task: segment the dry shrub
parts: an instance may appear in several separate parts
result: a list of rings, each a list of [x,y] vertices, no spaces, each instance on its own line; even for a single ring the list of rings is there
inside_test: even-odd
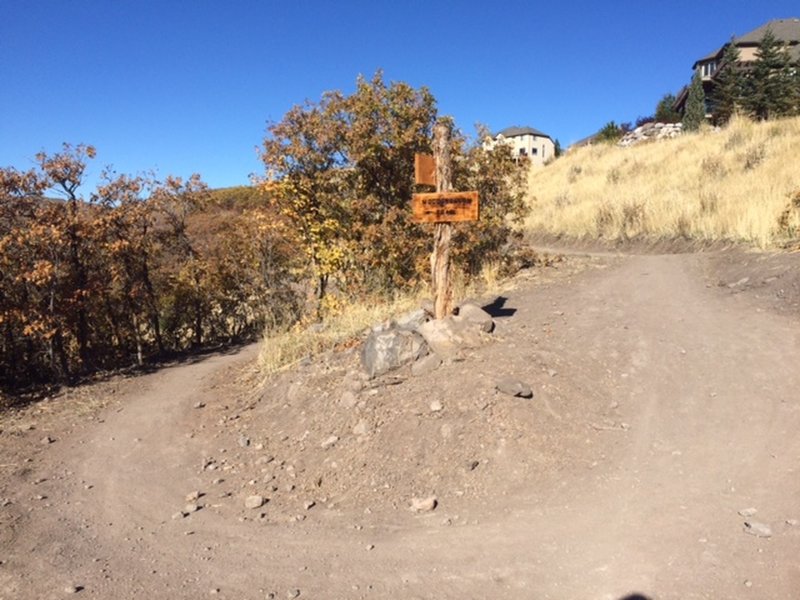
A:
[[[800,190],[792,194],[785,208],[780,215],[778,222],[778,226],[781,232],[786,236],[790,238],[795,238],[800,230]]]
[[[646,212],[644,203],[637,201],[632,201],[625,203],[622,207],[622,224],[621,237],[624,239],[630,239],[646,232]]]
[[[747,149],[742,158],[742,161],[744,170],[752,170],[762,163],[766,154],[765,148],[763,143],[759,143],[754,145]]]
[[[727,170],[724,164],[722,157],[718,156],[711,156],[703,159],[701,166],[702,172],[716,179],[723,179],[727,174]]]
[[[702,214],[712,215],[718,210],[719,204],[719,196],[714,192],[702,192],[700,195],[700,210]]]
[[[381,302],[371,301],[340,306],[337,314],[328,316],[324,323],[311,323],[303,321],[289,329],[266,330],[264,335],[262,347],[259,357],[260,370],[263,375],[269,376],[302,360],[339,347],[345,347],[358,340],[365,331],[374,325],[418,306],[420,297],[418,293],[409,294]]]

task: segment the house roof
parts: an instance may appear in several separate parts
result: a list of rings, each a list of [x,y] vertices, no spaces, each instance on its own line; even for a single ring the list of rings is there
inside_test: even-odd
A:
[[[549,135],[531,127],[512,126],[504,129],[498,132],[495,137],[502,135],[502,136],[507,138],[531,134],[532,135],[552,139]]]
[[[779,19],[773,20],[742,36],[734,38],[735,45],[755,45],[759,44],[765,33],[769,28],[777,39],[786,43],[796,43],[800,42],[800,18],[790,18],[788,19]]]
[[[787,19],[776,19],[764,24],[750,32],[738,37],[733,37],[733,43],[737,46],[755,46],[759,44],[767,30],[771,30],[774,36],[780,41],[791,46],[789,52],[793,59],[800,58],[800,18],[789,18]],[[714,51],[699,59],[694,63],[693,68],[696,68],[698,64],[721,57],[727,43]]]

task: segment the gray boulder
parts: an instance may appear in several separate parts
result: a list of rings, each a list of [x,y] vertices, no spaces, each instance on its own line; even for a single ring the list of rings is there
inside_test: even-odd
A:
[[[361,356],[361,363],[369,377],[373,378],[413,362],[426,355],[428,351],[425,341],[418,333],[403,329],[394,328],[382,331],[373,331],[368,337],[362,349]]]
[[[489,334],[493,331],[495,324],[490,314],[474,303],[464,303],[458,307],[458,317],[467,322],[474,325],[484,332]]]
[[[462,348],[477,348],[483,343],[486,325],[482,322],[478,322],[470,315],[449,316],[443,319],[435,320],[425,323],[418,328],[419,333],[435,353],[444,359],[454,358]]]

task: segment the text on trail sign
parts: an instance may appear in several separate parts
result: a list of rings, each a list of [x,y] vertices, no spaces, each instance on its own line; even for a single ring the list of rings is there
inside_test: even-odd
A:
[[[412,198],[412,221],[420,223],[436,223],[472,221],[479,220],[479,203],[477,190],[469,192],[452,192],[422,193],[414,194]]]

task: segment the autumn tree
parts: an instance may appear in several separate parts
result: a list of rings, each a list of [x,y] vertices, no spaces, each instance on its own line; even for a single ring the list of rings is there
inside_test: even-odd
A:
[[[474,144],[456,142],[454,154],[458,157],[454,174],[454,185],[459,189],[478,191],[480,202],[480,221],[456,224],[453,258],[468,275],[478,275],[486,264],[497,263],[503,259],[506,247],[520,229],[530,210],[525,200],[530,163],[528,159],[514,156],[511,145],[497,144],[490,151],[479,142],[489,135],[488,129],[479,126]]]
[[[404,83],[385,83],[380,72],[369,81],[359,77],[356,92],[348,97],[337,91],[326,93],[318,104],[308,103],[292,108],[281,121],[269,127],[262,154],[267,173],[267,189],[273,203],[289,220],[298,232],[314,279],[317,299],[324,302],[330,279],[336,277],[338,285],[351,289],[379,289],[391,284],[409,283],[418,273],[417,255],[422,243],[421,232],[409,223],[408,205],[413,185],[413,158],[415,152],[429,150],[431,130],[436,111],[433,96],[424,88],[416,90]]]
[[[87,162],[96,154],[90,145],[64,145],[59,153],[37,155],[37,168],[23,172],[10,167],[0,169],[0,387],[17,387],[40,382],[70,381],[98,369],[144,364],[169,354],[203,345],[229,342],[260,334],[266,324],[297,318],[298,309],[293,239],[285,222],[252,193],[226,199],[225,206],[210,203],[208,189],[199,177],[158,179],[151,175],[130,176],[105,170],[95,191],[87,195],[82,188]]]
[[[354,296],[385,293],[404,287],[412,287],[428,279],[431,236],[427,228],[411,222],[410,199],[416,188],[413,178],[415,153],[431,152],[433,124],[437,121],[436,101],[427,88],[416,89],[403,82],[385,82],[380,71],[370,79],[358,78],[354,94],[326,93],[319,102],[293,107],[280,122],[269,126],[262,153],[267,175],[265,187],[273,205],[284,214],[297,232],[314,279],[318,303],[324,304],[328,287],[333,281],[338,292]],[[449,120],[453,132],[451,153],[460,173],[456,184],[466,189],[477,189],[481,192],[482,221],[459,228],[454,255],[467,272],[476,272],[484,260],[491,260],[523,213],[521,185],[524,167],[504,152],[490,153],[477,146],[470,146]]]

